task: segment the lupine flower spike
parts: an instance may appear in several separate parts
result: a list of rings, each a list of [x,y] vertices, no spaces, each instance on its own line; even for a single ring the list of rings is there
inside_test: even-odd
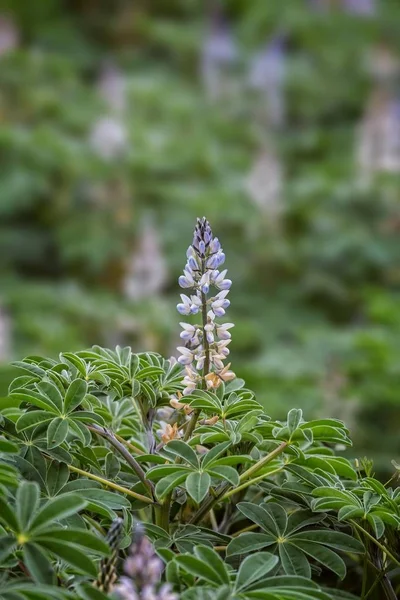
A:
[[[162,572],[164,567],[162,561],[155,553],[152,544],[144,534],[141,524],[137,524],[134,542],[130,548],[129,555],[124,564],[124,568],[125,576],[121,578],[119,584],[115,587],[118,597],[122,600],[177,600],[177,596],[171,590],[171,586],[168,584],[159,585]]]
[[[117,518],[112,524],[107,534],[106,538],[111,550],[111,555],[101,560],[98,578],[94,584],[95,587],[106,593],[111,592],[116,579],[116,561],[117,563],[119,544],[122,536],[123,528],[123,519]]]
[[[185,345],[178,347],[180,354],[178,361],[185,366],[184,388],[183,395],[188,395],[197,387],[215,389],[224,381],[229,381],[235,378],[235,374],[223,362],[229,354],[228,346],[231,340],[230,330],[234,325],[230,323],[218,323],[217,319],[223,317],[230,303],[227,298],[232,282],[226,277],[227,269],[220,271],[219,267],[225,262],[225,256],[218,238],[214,237],[208,220],[204,217],[197,220],[193,240],[187,251],[187,263],[179,280],[180,287],[191,291],[186,294],[181,294],[181,302],[177,306],[178,312],[183,315],[201,315],[201,324],[180,323],[182,330],[180,336]]]

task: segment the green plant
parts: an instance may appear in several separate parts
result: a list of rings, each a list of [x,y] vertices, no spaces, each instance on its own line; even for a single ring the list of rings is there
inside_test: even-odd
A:
[[[146,600],[150,592],[159,600],[247,599],[286,600],[339,599],[396,597],[392,570],[399,565],[400,490],[383,485],[372,476],[370,462],[351,462],[334,451],[352,445],[344,423],[336,419],[304,420],[301,409],[290,410],[285,421],[271,421],[244,382],[225,365],[232,324],[218,323],[228,306],[227,293],[232,283],[218,270],[225,256],[206,219],[198,221],[181,285],[191,290],[191,296],[183,295],[178,311],[201,322],[182,323],[180,358],[167,360],[154,352],[134,354],[129,347],[110,350],[96,346],[89,350],[62,353],[57,360],[32,355],[14,364],[22,373],[10,385],[8,397],[1,404],[0,473],[0,553],[2,581],[0,596],[3,600],[61,598],[100,600],[108,596]],[[125,577],[115,584],[125,568]],[[135,531],[135,544],[129,548]],[[158,584],[162,570],[163,585]]]

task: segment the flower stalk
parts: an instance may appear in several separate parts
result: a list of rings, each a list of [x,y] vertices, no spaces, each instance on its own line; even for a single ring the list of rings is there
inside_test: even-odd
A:
[[[218,238],[214,237],[208,221],[205,217],[197,220],[192,243],[187,250],[187,263],[179,280],[180,286],[191,291],[191,295],[181,294],[181,302],[177,306],[178,313],[187,316],[201,314],[201,324],[192,324],[181,322],[182,331],[180,337],[186,344],[177,348],[180,353],[178,360],[185,368],[186,372],[183,380],[184,386],[183,395],[189,395],[196,389],[217,389],[222,381],[229,381],[235,378],[235,374],[229,370],[230,365],[225,366],[223,362],[229,354],[228,346],[231,340],[229,329],[233,327],[232,323],[218,324],[217,319],[223,316],[230,303],[227,298],[232,282],[226,278],[227,270],[219,271],[219,267],[225,262],[225,256]],[[198,419],[199,411],[193,411],[189,425],[185,433],[185,440],[190,439]],[[180,409],[183,405],[175,399],[171,399],[171,405]],[[216,288],[217,292],[214,296],[209,293],[212,288]]]

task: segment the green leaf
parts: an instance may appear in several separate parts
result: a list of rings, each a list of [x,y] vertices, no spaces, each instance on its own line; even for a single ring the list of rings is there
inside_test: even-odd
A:
[[[24,544],[23,551],[24,563],[35,581],[46,584],[50,584],[54,583],[54,572],[50,560],[37,544],[31,542]]]
[[[52,420],[49,425],[47,432],[47,444],[49,449],[54,448],[58,446],[63,443],[68,433],[69,426],[68,425],[68,421],[63,418],[59,417]]]
[[[109,596],[105,594],[91,585],[86,583],[80,583],[75,589],[79,596],[83,600],[108,600]]]
[[[49,466],[47,471],[46,482],[46,487],[48,491],[49,496],[56,496],[57,494],[64,486],[68,482],[69,476],[69,470],[66,464],[55,461],[52,461]]]
[[[38,484],[34,482],[23,481],[18,488],[16,496],[16,507],[17,517],[21,527],[22,531],[26,531],[29,524],[39,504],[39,496],[40,492]]]
[[[269,533],[276,535],[277,533],[276,525],[273,518],[271,516],[264,508],[249,502],[242,502],[237,505],[238,509],[249,519],[258,525],[263,529]]]
[[[302,418],[302,410],[300,409],[294,409],[296,408],[289,410],[287,417],[287,425],[290,435],[292,435],[299,426],[301,422]]]
[[[215,551],[208,547],[202,545],[200,546],[196,546],[194,550],[195,555],[206,564],[212,568],[216,576],[221,584],[229,584],[230,580],[228,572],[224,562],[221,558]]]
[[[167,476],[163,478],[156,484],[155,491],[157,498],[161,500],[171,491],[176,487],[180,485],[186,479],[188,475],[188,471],[186,469],[183,473],[180,469],[178,472],[174,471]]]
[[[384,523],[380,517],[378,515],[374,514],[367,514],[367,519],[373,530],[376,538],[380,539],[384,533],[385,529],[385,527]]]
[[[227,548],[227,556],[240,554],[244,554],[270,546],[276,543],[276,538],[271,535],[260,533],[252,533],[244,533],[235,538],[232,539]]]
[[[54,419],[54,413],[46,411],[40,410],[32,410],[34,411],[29,411],[23,414],[19,418],[16,423],[16,431],[19,432],[39,425],[45,423]]]
[[[241,564],[238,572],[235,586],[237,591],[239,591],[248,587],[256,581],[262,578],[272,570],[276,566],[279,561],[278,557],[267,552],[259,552],[261,553],[247,557]]]
[[[275,529],[277,534],[282,536],[286,533],[288,519],[286,512],[282,506],[274,502],[270,502],[268,503],[264,503],[260,506],[270,515],[275,525]]]
[[[239,485],[240,480],[238,472],[234,468],[227,466],[211,466],[207,471],[211,476],[224,479],[226,480],[234,486]]]
[[[177,556],[174,560],[189,573],[206,581],[216,586],[218,586],[220,582],[220,578],[212,568],[202,560],[201,560],[194,556],[185,554]]]
[[[170,475],[171,474],[181,472],[179,473],[184,473],[188,474],[191,470],[190,468],[184,465],[170,464],[164,464],[163,466],[159,466],[153,467],[146,472],[146,478],[152,481],[155,481],[159,479]]]
[[[362,517],[364,514],[364,509],[361,508],[356,506],[351,505],[343,506],[340,510],[339,509],[338,516],[339,521],[347,520],[349,519]]]
[[[10,555],[14,548],[16,544],[16,540],[14,536],[12,535],[4,535],[0,537],[0,563],[4,560]]]
[[[97,568],[91,559],[89,559],[85,553],[81,551],[77,545],[69,543],[65,541],[61,541],[42,539],[40,544],[57,556],[80,571],[93,577],[94,579],[97,575]]]
[[[4,497],[0,496],[0,521],[8,527],[15,532],[18,532],[20,527],[15,513],[11,506],[6,501]]]
[[[78,421],[82,421],[92,423],[96,423],[102,426],[105,424],[104,420],[102,416],[94,412],[80,410],[70,414],[70,420]]]
[[[205,472],[193,472],[189,474],[186,480],[185,486],[188,493],[195,502],[199,504],[207,494],[211,483],[211,479],[209,474]]]
[[[320,544],[315,544],[307,542],[297,541],[295,545],[318,562],[338,575],[342,580],[346,574],[346,566],[343,560],[333,551]]]
[[[203,468],[209,466],[217,459],[223,454],[225,453],[227,449],[231,446],[231,441],[226,441],[228,442],[223,442],[215,446],[206,453],[202,459],[201,463]]]
[[[52,403],[57,409],[58,413],[62,413],[63,409],[63,400],[59,390],[54,384],[49,381],[43,381],[36,385],[40,391],[46,396],[47,396]]]
[[[90,532],[84,529],[76,529],[70,528],[66,529],[54,528],[43,530],[35,536],[35,540],[45,540],[43,539],[64,541],[82,546],[96,553],[106,555],[108,554],[110,550],[108,544],[102,539]]]
[[[150,366],[140,369],[137,373],[136,371],[135,378],[138,380],[140,380],[160,375],[164,375],[164,371],[162,368],[154,366]]]
[[[192,448],[185,442],[181,440],[171,440],[165,447],[166,450],[170,452],[179,457],[190,464],[195,468],[198,468],[199,462],[196,454]]]
[[[75,514],[87,506],[87,501],[77,495],[71,494],[64,494],[47,502],[45,506],[37,513],[30,527],[30,531],[36,530],[42,527],[46,524],[55,520],[59,520]]]
[[[19,449],[17,445],[1,436],[0,439],[0,452],[9,453],[17,453]]]
[[[363,544],[357,539],[344,533],[330,530],[312,530],[314,531],[299,532],[290,538],[297,543],[297,540],[308,542],[313,542],[327,545],[333,548],[347,552],[360,553],[364,553],[365,550]]]
[[[86,381],[82,379],[76,379],[72,381],[67,390],[64,401],[64,409],[67,414],[71,412],[81,404],[87,392],[88,385]]]
[[[283,569],[289,575],[297,575],[309,578],[311,577],[311,569],[307,559],[302,551],[295,546],[289,543],[279,543],[279,554]]]
[[[68,418],[69,426],[69,432],[71,436],[75,434],[77,438],[81,441],[83,446],[86,447],[90,446],[92,439],[91,434],[87,427],[78,421],[74,417],[74,413]]]

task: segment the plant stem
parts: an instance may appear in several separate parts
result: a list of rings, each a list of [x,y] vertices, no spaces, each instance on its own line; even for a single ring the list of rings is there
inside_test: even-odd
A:
[[[400,567],[400,562],[396,559],[390,551],[367,531],[363,527],[353,520],[350,520],[351,523],[371,541],[385,554],[396,564]]]
[[[278,446],[263,458],[253,465],[243,473],[240,477],[240,482],[242,483],[248,479],[261,468],[273,460],[277,456],[282,453],[288,445],[288,441],[284,441]],[[264,477],[268,475],[267,473]]]
[[[257,524],[253,524],[249,526],[235,532],[231,534],[231,537],[236,537],[243,533],[255,530],[256,529],[259,527]]]
[[[210,372],[210,352],[209,343],[207,339],[207,334],[205,327],[207,324],[207,295],[203,292],[201,292],[202,308],[202,321],[203,343],[205,358],[203,369],[202,388],[207,389],[205,376]],[[194,410],[184,435],[184,441],[189,441],[197,423],[200,414],[200,410]],[[206,267],[205,262],[203,258],[201,268],[201,275],[203,275]]]
[[[139,464],[120,441],[117,440],[114,434],[110,431],[106,429],[93,424],[87,427],[88,428],[107,440],[125,459],[128,464],[134,471],[138,477],[151,493],[154,497],[154,485],[150,481],[146,479],[145,473]]]
[[[225,496],[230,486],[228,484],[223,486],[221,490],[213,497],[209,496],[195,514],[190,521],[191,524],[196,524],[208,513],[211,508]],[[276,448],[242,474],[239,481],[244,481],[250,477],[261,468],[270,462],[284,450],[288,446],[288,442],[283,442]],[[239,488],[234,488],[235,493]],[[265,477],[269,475],[267,474],[262,476]]]
[[[72,465],[67,465],[70,471],[75,472],[81,475],[89,478],[115,490],[133,497],[138,500],[139,500],[148,504],[152,504],[154,503],[152,499],[135,492],[124,487],[114,483],[108,480],[76,467]]]
[[[366,552],[365,554],[363,564],[363,570],[362,585],[361,596],[361,600],[365,600],[366,589],[367,585],[368,575],[368,571],[367,567],[368,563],[368,557]]]
[[[169,530],[169,517],[172,494],[173,493],[169,493],[166,497],[164,501],[161,505],[156,508],[156,524],[160,527],[164,529],[168,534]]]
[[[120,442],[125,445],[135,453],[141,455],[145,454],[145,452],[141,449],[137,447],[130,442],[126,440],[120,436],[114,433],[115,438]]]
[[[261,481],[267,477],[282,471],[284,467],[280,467],[276,469],[265,474],[259,476],[253,479],[249,480],[235,488],[232,489],[225,493],[223,497],[220,499],[225,499],[248,487]]]
[[[193,412],[188,425],[185,432],[183,440],[187,441],[190,439],[196,425],[200,412],[201,411],[197,409],[193,411]]]

